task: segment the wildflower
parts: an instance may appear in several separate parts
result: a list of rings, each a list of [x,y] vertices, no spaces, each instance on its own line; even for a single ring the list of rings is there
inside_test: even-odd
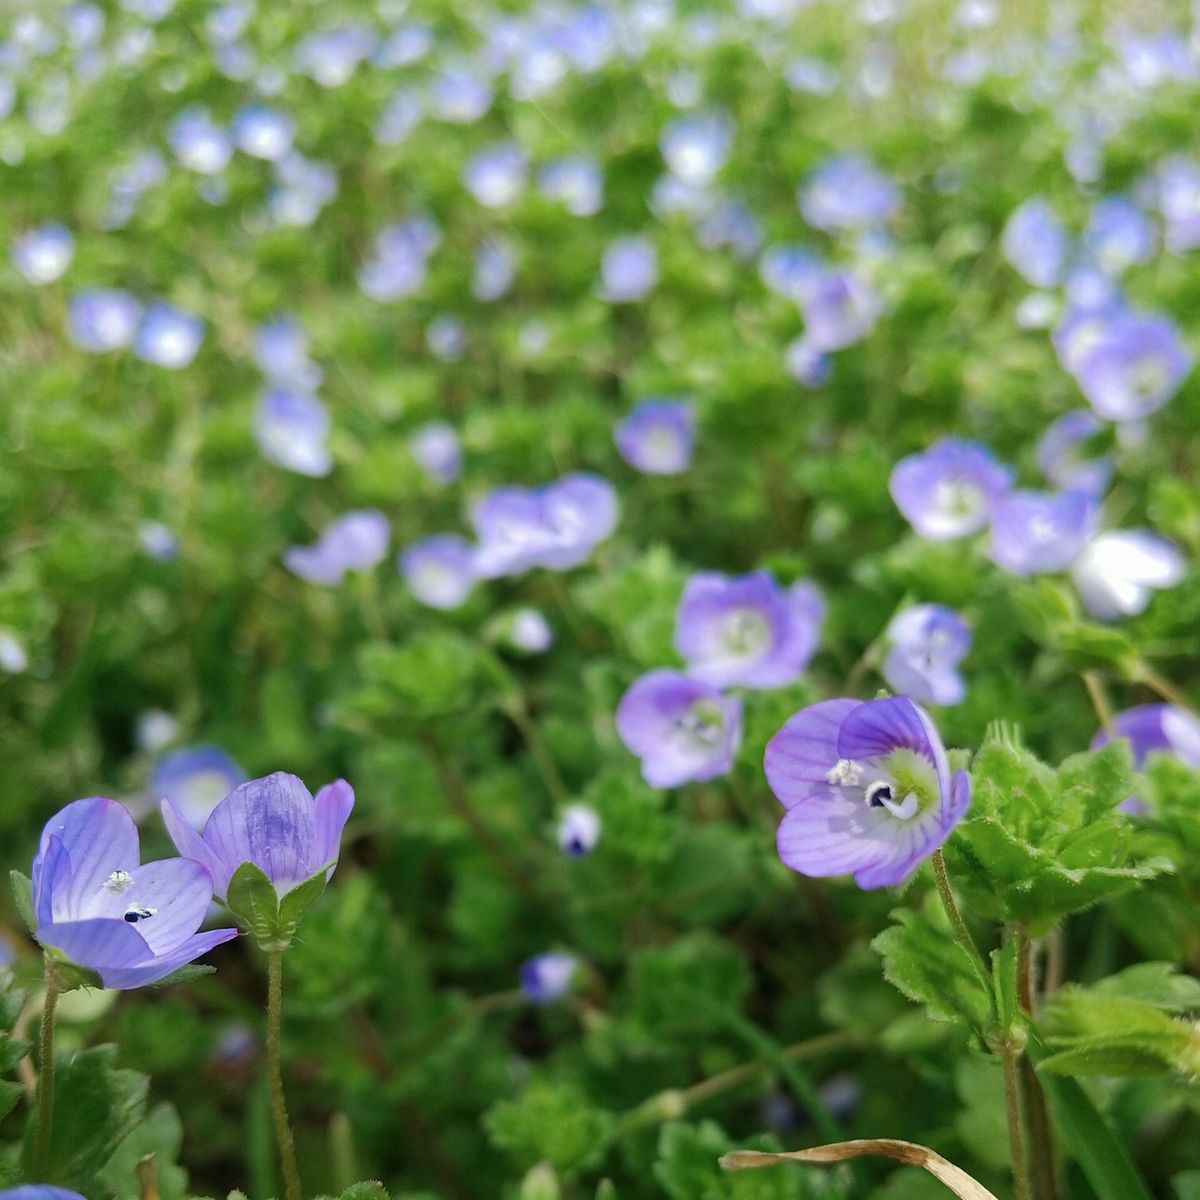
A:
[[[409,439],[409,448],[421,469],[434,481],[441,484],[449,484],[458,476],[461,466],[461,450],[458,437],[452,426],[443,422],[432,422],[418,428]]]
[[[483,243],[476,252],[471,288],[473,296],[480,301],[489,302],[502,298],[510,289],[516,272],[516,256],[513,247],[507,241],[494,240]]]
[[[476,582],[473,550],[466,540],[454,534],[432,535],[409,546],[399,555],[398,566],[411,593],[422,604],[439,610],[454,610],[466,601]]]
[[[313,547],[290,546],[284,556],[285,565],[295,574],[311,582],[329,586],[339,583],[348,571],[369,571],[381,561],[386,553],[390,532],[386,517],[377,510],[359,510],[344,515],[327,527]]]
[[[868,283],[852,271],[838,270],[821,270],[809,284],[800,301],[805,326],[804,341],[811,349],[824,353],[844,348],[862,340],[873,329],[880,312],[880,300]]]
[[[1171,156],[1160,164],[1158,172],[1158,202],[1165,224],[1164,240],[1167,249],[1174,254],[1184,253],[1200,245],[1200,162],[1180,156]]]
[[[28,668],[28,655],[24,646],[14,633],[8,630],[0,629],[0,669],[11,674],[21,674]]]
[[[186,109],[175,118],[168,131],[168,140],[176,156],[185,167],[200,174],[211,175],[220,173],[229,162],[233,152],[233,144],[228,132],[214,122],[210,113],[206,108],[195,106]]]
[[[67,322],[68,337],[75,346],[87,352],[101,353],[127,346],[133,338],[141,313],[141,305],[130,293],[115,289],[95,289],[78,293],[70,300]]]
[[[688,674],[717,687],[737,685],[753,688],[781,687],[795,680],[803,672],[816,649],[824,605],[814,585],[801,581],[785,591],[768,571],[758,571],[742,576],[729,576],[715,572],[698,572],[688,580],[676,616],[675,647],[687,663]]]
[[[46,1184],[27,1184],[4,1190],[0,1194],[0,1200],[85,1200],[85,1198],[75,1191]]]
[[[74,238],[66,227],[57,223],[47,223],[29,231],[15,242],[12,251],[13,265],[26,280],[35,285],[45,285],[58,280],[67,270],[72,260],[74,251]]]
[[[601,209],[603,201],[603,177],[601,167],[593,159],[580,156],[570,156],[552,160],[543,165],[538,176],[538,186],[542,196],[559,203],[572,215],[580,217],[592,216]]]
[[[1053,209],[1043,198],[1035,197],[1024,201],[1010,216],[1004,228],[1002,243],[1005,256],[1013,267],[1030,283],[1037,287],[1048,288],[1060,283],[1070,247],[1068,237]]]
[[[1183,708],[1169,704],[1148,704],[1135,707],[1116,714],[1111,721],[1111,733],[1106,729],[1099,730],[1090,743],[1090,749],[1095,750],[1104,746],[1115,736],[1129,741],[1135,767],[1140,769],[1151,752],[1162,752],[1172,755],[1189,766],[1200,768],[1200,720]]]
[[[554,639],[553,631],[545,616],[539,610],[529,607],[522,607],[511,613],[507,623],[507,640],[512,647],[527,654],[543,654],[552,646]]]
[[[949,540],[974,533],[986,525],[989,507],[1008,491],[1012,478],[1011,471],[997,463],[988,450],[981,445],[952,438],[943,438],[921,453],[909,455],[898,462],[891,473],[889,489],[897,506],[919,535],[932,540]]]
[[[460,361],[465,354],[467,341],[466,327],[461,319],[450,315],[442,315],[433,319],[425,329],[425,340],[430,353],[441,361],[451,363]]]
[[[452,66],[444,67],[430,82],[428,93],[429,113],[436,119],[456,124],[471,124],[482,118],[492,106],[494,95],[493,89],[489,82],[470,66]]]
[[[1144,417],[1165,405],[1175,394],[1194,365],[1174,323],[1164,316],[1129,313],[1114,319],[1105,325],[1096,343],[1080,354],[1075,373],[1081,389],[1099,416],[1116,421],[1125,421]]]
[[[560,847],[567,856],[573,858],[583,857],[591,852],[598,843],[601,831],[600,818],[593,808],[582,804],[573,804],[564,809],[557,827],[557,840]]]
[[[307,334],[301,324],[291,315],[279,315],[258,328],[255,335],[254,354],[259,369],[276,385],[307,391],[319,386],[322,377],[320,369],[309,359]]]
[[[787,810],[780,824],[777,841],[780,858],[795,871],[814,876],[853,874],[860,888],[899,885],[923,858],[942,845],[969,805],[970,783],[965,771],[951,772],[939,734],[926,712],[905,696],[863,702],[844,698],[820,702],[796,713],[768,743],[764,763],[769,786]]]
[[[646,237],[626,237],[612,240],[605,249],[602,261],[599,293],[602,298],[614,303],[631,302],[642,298],[656,285],[658,278],[657,253],[652,243]]]
[[[203,339],[204,327],[202,320],[195,315],[165,303],[155,302],[148,306],[141,318],[133,343],[133,353],[144,361],[169,369],[182,369],[191,364]]]
[[[614,439],[619,453],[626,462],[645,473],[666,475],[682,473],[690,463],[694,441],[694,413],[690,402],[675,400],[647,400],[640,403],[614,430]]]
[[[234,117],[232,125],[233,137],[239,149],[250,156],[272,162],[280,160],[290,152],[295,134],[295,121],[287,114],[264,105],[252,104],[241,108]]]
[[[531,958],[522,963],[519,972],[521,990],[527,1000],[537,1004],[551,1003],[565,997],[569,992],[579,966],[578,960],[573,955],[558,953],[545,953]]]
[[[799,206],[804,219],[813,227],[828,233],[859,229],[886,222],[898,206],[899,196],[894,183],[865,156],[857,153],[831,156],[812,170],[797,193]]]
[[[525,152],[517,143],[509,141],[480,150],[468,160],[463,171],[463,182],[479,204],[489,208],[504,208],[519,199],[526,186],[528,162]]]
[[[148,794],[158,801],[168,796],[192,826],[200,830],[219,802],[247,779],[246,772],[223,750],[210,744],[178,749],[164,755],[157,762],[147,787]]]
[[[213,893],[224,900],[234,873],[245,863],[252,863],[268,878],[280,898],[323,871],[327,880],[331,876],[338,858],[341,833],[355,802],[352,788],[342,779],[320,788],[315,799],[298,777],[278,772],[240,785],[217,805],[198,834],[174,799],[169,796],[162,801],[162,815],[172,839],[180,852],[204,866],[211,875]]]
[[[1093,204],[1084,238],[1084,245],[1104,272],[1112,277],[1120,276],[1129,266],[1149,261],[1154,253],[1155,241],[1154,229],[1144,211],[1131,199],[1121,196],[1102,197]]]
[[[832,362],[828,355],[813,345],[804,335],[790,342],[785,353],[785,362],[788,372],[796,382],[809,389],[816,389],[829,377],[832,367]]]
[[[103,797],[94,797],[69,804],[46,823],[32,869],[32,901],[36,922],[35,937],[53,954],[99,975],[105,987],[125,990],[153,983],[237,934],[230,928],[197,933],[212,901],[212,880],[205,866],[189,858],[177,858],[141,865],[137,829],[131,816],[119,803]]]
[[[995,563],[1011,573],[1023,576],[1063,570],[1075,560],[1094,531],[1097,509],[1095,497],[1081,491],[1068,490],[1057,493],[1042,493],[1031,491],[1016,491],[1000,498],[992,508],[990,520],[991,540],[989,555]]]
[[[311,477],[324,477],[332,468],[332,457],[326,444],[330,423],[327,411],[319,398],[306,391],[281,386],[269,388],[263,393],[255,410],[253,431],[256,443],[266,459],[296,473]]]
[[[728,159],[733,137],[733,128],[729,117],[723,113],[698,113],[676,118],[667,125],[659,139],[660,150],[671,173],[686,184],[705,187],[713,181]]]
[[[1100,620],[1111,621],[1141,613],[1148,607],[1153,590],[1175,586],[1184,577],[1185,565],[1182,554],[1173,543],[1147,530],[1104,531],[1089,541],[1070,569],[1071,578],[1090,614]]]
[[[1098,496],[1107,488],[1112,473],[1112,463],[1109,455],[1085,456],[1079,452],[1089,440],[1106,428],[1105,424],[1090,409],[1079,409],[1062,415],[1049,425],[1038,441],[1035,451],[1037,465],[1049,482],[1061,488],[1084,492]]]
[[[703,781],[728,772],[741,738],[741,703],[738,698],[725,696],[710,684],[672,670],[659,669],[641,676],[624,694],[616,712],[616,729],[624,744],[642,760],[642,774],[647,783],[658,788],[674,787],[691,780]]]
[[[897,613],[888,626],[884,635],[891,644],[881,671],[890,688],[923,703],[950,705],[960,703],[965,694],[965,684],[957,669],[959,663],[969,650],[971,639],[967,626],[958,615],[950,609],[936,604],[918,604]]]

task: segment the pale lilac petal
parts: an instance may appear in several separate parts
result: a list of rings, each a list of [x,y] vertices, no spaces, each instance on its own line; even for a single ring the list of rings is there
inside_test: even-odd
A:
[[[837,794],[837,789],[827,781],[828,772],[838,763],[838,730],[849,714],[862,705],[862,701],[842,698],[824,701],[811,706],[794,715],[768,743],[764,757],[764,767],[769,786],[779,800],[789,809],[810,798]]]
[[[69,856],[58,836],[51,836],[43,849],[34,861],[32,877],[33,893],[32,899],[38,925],[49,924],[57,918],[69,919],[64,901],[71,889],[71,864]]]
[[[84,902],[116,870],[130,871],[139,865],[140,857],[136,825],[127,810],[116,801],[103,797],[94,797],[72,802],[49,820],[44,828],[38,858],[43,855],[51,837],[57,837],[70,858],[71,868],[70,888],[55,888],[54,907],[55,920],[61,920],[81,915]]]
[[[100,972],[106,987],[117,989],[130,989],[148,985],[158,981],[217,946],[239,936],[235,928],[224,928],[195,934],[169,952],[129,966],[111,967]]]
[[[353,808],[355,800],[353,789],[345,780],[339,779],[320,789],[315,798],[315,852],[313,856],[314,869],[328,862],[334,862],[339,856],[340,841],[343,829]]]
[[[72,963],[103,973],[105,968],[129,966],[143,962],[152,957],[152,952],[137,926],[121,921],[103,918],[92,918],[83,920],[55,922],[38,928],[35,935],[42,944],[60,950]]]
[[[125,915],[135,909],[153,914],[137,920],[136,929],[155,956],[172,951],[194,933],[203,920],[212,900],[211,876],[205,866],[189,858],[172,858],[147,864],[130,871],[128,883],[118,891],[102,886],[87,902],[83,917],[125,921]]]
[[[790,868],[815,877],[833,876],[857,872],[884,858],[890,861],[895,853],[895,843],[903,828],[887,814],[868,808],[861,799],[852,799],[823,782],[824,794],[810,797],[809,802],[791,807],[780,822],[777,833],[777,845],[781,860]]]
[[[240,786],[216,808],[206,824],[203,836],[214,858],[213,885],[217,895],[225,895],[230,879],[239,866],[249,861],[257,865],[276,886],[280,894],[308,878],[320,864],[311,862],[314,840],[314,810],[312,795],[297,776],[278,772],[264,778],[250,781]]]
[[[227,880],[218,888],[215,882],[221,866],[202,836],[198,833],[172,797],[166,797],[161,801],[160,810],[169,835],[181,855],[202,864],[209,872],[218,895],[223,897]]]

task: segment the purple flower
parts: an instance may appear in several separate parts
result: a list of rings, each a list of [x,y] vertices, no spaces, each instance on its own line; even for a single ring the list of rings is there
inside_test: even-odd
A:
[[[579,965],[575,956],[559,953],[546,953],[530,958],[520,966],[519,975],[521,990],[527,1000],[537,1004],[551,1003],[565,997],[569,992]]]
[[[1171,156],[1160,164],[1158,174],[1158,188],[1159,206],[1165,222],[1165,246],[1174,254],[1184,253],[1200,245],[1200,162],[1180,156]]]
[[[259,327],[255,334],[254,355],[260,370],[275,383],[306,391],[313,389],[321,383],[321,371],[309,358],[307,336],[301,324],[293,316],[281,315]]]
[[[182,111],[170,126],[168,140],[176,156],[185,167],[200,174],[211,175],[219,173],[226,167],[233,153],[232,141],[227,131],[215,123],[206,108],[195,106]]]
[[[805,326],[804,339],[809,347],[822,353],[841,349],[860,341],[870,333],[879,317],[880,303],[877,295],[868,283],[852,271],[840,270],[823,270],[808,285],[800,301]]]
[[[180,723],[172,714],[160,709],[148,709],[138,714],[135,727],[135,744],[139,750],[155,753],[163,749],[177,738],[180,730]]]
[[[648,400],[640,403],[614,430],[614,439],[620,456],[636,469],[649,474],[671,475],[683,472],[690,464],[694,440],[694,413],[691,403],[674,400]]]
[[[461,451],[458,437],[452,426],[443,422],[431,422],[417,429],[409,440],[409,448],[420,467],[434,482],[448,484],[458,477],[461,466]]]
[[[600,210],[603,202],[603,176],[600,166],[591,158],[575,156],[556,159],[546,163],[539,172],[538,181],[539,190],[544,197],[562,204],[571,215],[582,217],[591,216]]]
[[[814,877],[853,873],[857,884],[864,889],[900,884],[923,858],[942,845],[969,805],[970,780],[963,770],[952,773],[939,735],[929,716],[908,697],[896,697],[863,702],[846,698],[823,701],[796,713],[768,743],[764,763],[769,786],[788,811],[779,825],[777,844],[782,861],[794,870]]]
[[[700,244],[707,249],[729,248],[738,259],[746,260],[752,257],[762,241],[762,230],[755,216],[742,201],[735,199],[725,199],[720,201],[700,219],[696,227],[696,236]]]
[[[492,146],[478,152],[467,161],[463,171],[463,182],[479,204],[489,208],[502,208],[515,202],[523,193],[527,182],[528,162],[525,152],[517,143],[509,141]]]
[[[132,295],[125,291],[113,289],[96,289],[79,293],[71,299],[68,312],[67,334],[73,344],[84,351],[101,353],[127,346],[134,336],[141,313],[141,305]]]
[[[40,1184],[29,1184],[7,1189],[0,1193],[0,1200],[86,1200],[79,1193],[66,1189],[50,1185]]]
[[[1151,751],[1171,754],[1189,766],[1200,768],[1200,720],[1183,708],[1169,704],[1147,704],[1129,709],[1115,715],[1111,722],[1113,735],[1130,741],[1135,768],[1141,769]],[[1110,732],[1102,728],[1093,738],[1089,748],[1096,751],[1111,740]]]
[[[762,254],[759,263],[759,275],[766,287],[776,294],[800,303],[825,270],[820,256],[806,247],[797,245],[779,245],[770,247]]]
[[[703,187],[711,183],[727,161],[733,138],[733,128],[729,117],[723,113],[697,113],[676,118],[667,125],[659,139],[660,150],[671,173],[686,184]]]
[[[1094,531],[1098,505],[1094,497],[1082,491],[1067,490],[1056,493],[1016,491],[1001,497],[992,507],[990,520],[991,540],[989,555],[996,564],[1013,574],[1024,576],[1064,570],[1075,560]]]
[[[539,564],[553,570],[568,570],[583,563],[597,546],[613,532],[617,522],[618,508],[615,489],[609,482],[595,475],[576,471],[540,489],[539,495],[546,538],[539,555]]]
[[[605,249],[602,260],[599,293],[602,298],[614,303],[631,302],[642,298],[656,285],[658,278],[657,253],[653,244],[646,237],[626,237],[612,240]]]
[[[759,571],[741,576],[729,576],[715,572],[697,572],[687,581],[676,617],[675,647],[687,664],[688,674],[716,687],[741,686],[758,689],[781,687],[795,680],[805,670],[817,646],[824,605],[814,585],[801,581],[785,591],[768,571]]]
[[[1099,620],[1110,621],[1141,613],[1148,607],[1153,590],[1171,587],[1181,582],[1185,572],[1184,557],[1173,543],[1147,530],[1103,531],[1089,542],[1071,567],[1070,574],[1088,612]]]
[[[185,857],[140,865],[138,833],[132,817],[117,801],[95,796],[69,804],[46,823],[32,869],[32,901],[37,925],[35,936],[50,951],[75,964],[98,973],[105,987],[124,990],[154,983],[219,944],[237,936],[235,928],[196,933],[212,902],[212,878],[204,865]]]
[[[58,280],[65,272],[72,261],[74,250],[74,238],[66,227],[57,223],[48,223],[37,227],[16,240],[12,250],[13,265],[26,280],[35,285],[44,285]]]
[[[1192,359],[1183,344],[1175,323],[1163,316],[1130,313],[1107,323],[1098,342],[1080,354],[1076,374],[1080,387],[1096,412],[1108,420],[1123,421],[1141,418],[1159,409],[1172,398],[1192,369]]]
[[[420,287],[426,277],[429,258],[441,242],[441,232],[429,218],[417,217],[385,228],[376,236],[374,257],[359,270],[358,277],[359,286],[365,294],[375,300],[388,301],[410,295]]]
[[[1059,487],[1088,493],[1099,497],[1107,487],[1112,473],[1111,459],[1107,455],[1085,458],[1078,453],[1078,449],[1107,426],[1090,409],[1079,409],[1062,415],[1047,428],[1037,443],[1035,457],[1038,466],[1049,482]]]
[[[295,123],[288,114],[264,105],[252,104],[240,109],[235,116],[232,125],[233,137],[239,149],[250,156],[272,162],[280,160],[290,152],[295,133]]]
[[[642,760],[642,774],[647,783],[657,788],[674,787],[691,780],[704,781],[728,772],[741,739],[741,700],[725,695],[707,683],[672,670],[659,669],[647,673],[632,684],[621,700],[615,716],[617,732],[628,749]]]
[[[173,370],[185,368],[191,364],[203,340],[204,322],[195,315],[165,303],[155,302],[146,309],[137,330],[133,345],[133,353],[146,362]]]
[[[141,523],[138,529],[138,541],[142,550],[148,557],[161,561],[170,561],[179,555],[179,543],[175,534],[163,521],[149,520]]]
[[[385,557],[390,534],[386,516],[377,510],[357,510],[337,519],[325,529],[316,543],[310,547],[292,546],[285,552],[284,561],[289,570],[310,582],[331,586],[340,583],[347,571],[370,571]]]
[[[192,826],[199,830],[220,801],[247,779],[246,772],[223,750],[214,746],[198,746],[179,749],[164,755],[156,764],[147,788],[149,795],[158,801],[169,797]]]
[[[1030,283],[1038,287],[1053,287],[1061,281],[1070,247],[1067,235],[1050,204],[1038,196],[1024,201],[1010,216],[1003,231],[1002,244],[1005,256],[1013,267]]]
[[[284,387],[272,387],[263,394],[255,411],[254,436],[258,446],[265,458],[287,469],[309,477],[324,477],[332,468],[332,458],[326,444],[330,423],[328,413],[319,398],[305,391],[294,391]]]
[[[957,669],[959,663],[969,650],[971,639],[969,630],[958,614],[943,606],[932,604],[919,604],[903,610],[894,617],[885,633],[891,645],[881,671],[890,688],[923,703],[950,705],[959,704],[965,696],[965,684]]]
[[[899,197],[895,184],[865,156],[860,154],[834,155],[821,163],[808,175],[798,194],[798,203],[802,214],[810,226],[826,232],[860,229],[887,221],[898,205]]]
[[[600,837],[601,825],[599,816],[591,807],[581,804],[573,804],[564,809],[557,827],[557,840],[561,849],[568,857],[577,858],[587,855],[597,846]]]
[[[397,145],[412,133],[420,122],[425,111],[423,98],[418,90],[410,85],[396,89],[380,114],[374,129],[375,140],[382,145]]]
[[[889,490],[897,506],[919,535],[931,540],[949,540],[972,534],[986,525],[989,508],[1011,487],[1012,475],[1009,469],[998,464],[987,449],[981,445],[952,438],[943,438],[921,453],[910,455],[899,461],[893,469],[889,483]]]
[[[516,271],[516,254],[509,242],[496,240],[483,243],[476,251],[471,289],[473,297],[484,302],[490,302],[501,298],[510,290]]]
[[[308,35],[297,45],[295,53],[296,66],[321,86],[328,89],[339,88],[350,79],[360,63],[370,55],[376,46],[377,37],[365,24],[351,23],[325,29]]]
[[[1070,372],[1077,375],[1081,364],[1088,354],[1106,339],[1109,326],[1129,313],[1124,301],[1119,293],[1094,295],[1090,291],[1082,297],[1074,300],[1067,306],[1052,333],[1051,340],[1061,363]]]
[[[466,601],[476,583],[474,551],[464,538],[452,534],[430,536],[407,547],[398,557],[399,569],[412,595],[422,604],[440,610],[456,610]]]
[[[470,66],[452,66],[443,69],[432,81],[429,87],[429,111],[436,119],[456,124],[471,124],[483,117],[493,103],[493,88],[486,79],[481,77],[478,71]]]
[[[494,578],[521,573],[537,564],[547,537],[539,495],[535,490],[514,486],[497,488],[472,506],[470,518],[478,540],[475,561],[476,573],[482,578]]]
[[[1133,200],[1123,196],[1112,196],[1099,199],[1093,204],[1084,238],[1084,245],[1104,272],[1111,276],[1119,276],[1131,265],[1150,261],[1156,247],[1154,229],[1145,213]]]
[[[511,613],[507,622],[507,638],[510,645],[521,652],[528,654],[541,654],[550,649],[554,640],[553,630],[544,615],[536,609],[529,607],[522,607]]]
[[[467,338],[465,325],[461,319],[450,315],[442,315],[433,319],[425,329],[425,339],[427,347],[432,354],[441,361],[451,363],[460,361],[465,353]]]
[[[327,878],[331,876],[339,855],[340,835],[354,805],[354,790],[342,779],[322,787],[314,798],[298,777],[280,771],[270,775],[243,783],[218,804],[205,823],[202,835],[195,830],[170,796],[162,802],[162,814],[170,836],[181,853],[203,865],[211,876],[213,893],[223,900],[235,871],[245,863],[252,863],[266,875],[280,897],[325,869]]]
[[[789,375],[804,387],[814,389],[820,386],[829,377],[832,367],[832,361],[829,356],[814,346],[804,335],[790,342],[785,353],[785,362]]]
[[[11,674],[19,674],[27,670],[29,663],[27,651],[21,641],[10,630],[0,629],[0,669]]]

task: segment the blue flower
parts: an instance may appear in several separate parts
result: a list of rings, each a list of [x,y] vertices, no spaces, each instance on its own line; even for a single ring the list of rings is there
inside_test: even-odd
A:
[[[1083,491],[1067,490],[1057,493],[1015,491],[998,499],[992,507],[990,517],[991,543],[988,556],[1006,571],[1022,576],[1064,570],[1076,559],[1093,533],[1097,515],[1096,498]]]
[[[47,223],[33,229],[16,240],[12,250],[13,265],[26,280],[35,285],[44,285],[58,280],[70,266],[74,252],[74,238],[66,227],[57,223]]]
[[[954,438],[942,438],[923,453],[910,455],[900,460],[893,469],[888,487],[897,506],[919,535],[931,540],[948,540],[966,536],[979,530],[987,523],[989,510],[1011,487],[1012,471],[998,463],[984,446]]]
[[[202,320],[195,315],[162,302],[154,302],[145,310],[134,339],[133,351],[136,356],[149,363],[171,369],[185,369],[193,360],[203,339],[204,327]]]
[[[830,157],[813,169],[800,188],[798,200],[802,214],[811,227],[827,232],[861,229],[886,222],[898,206],[899,194],[894,183],[865,156],[860,154],[843,154]]]
[[[1061,281],[1070,247],[1067,235],[1050,205],[1039,196],[1024,201],[1010,216],[1003,232],[1002,243],[1006,258],[1027,281],[1038,287],[1053,287]]]
[[[579,961],[572,955],[559,953],[545,953],[526,960],[519,969],[520,988],[526,999],[537,1004],[551,1003],[565,997],[569,992],[579,967]]]
[[[467,600],[476,582],[474,550],[465,539],[453,534],[432,535],[410,545],[399,555],[398,567],[411,593],[422,604],[440,610],[456,610]]]
[[[888,625],[885,636],[891,644],[882,668],[882,673],[890,688],[923,703],[951,705],[960,703],[965,694],[965,684],[957,669],[959,663],[969,650],[971,639],[969,630],[958,614],[943,606],[932,604],[919,604],[899,612]]]
[[[155,801],[170,798],[193,827],[200,829],[218,803],[247,779],[246,772],[220,747],[204,745],[178,749],[164,755],[157,762],[146,790]]]
[[[386,516],[377,510],[359,510],[347,514],[330,524],[312,547],[291,546],[284,555],[285,565],[295,574],[311,582],[328,586],[337,585],[348,571],[369,571],[377,565],[386,554],[390,533]]]
[[[690,464],[694,441],[694,412],[691,403],[681,400],[646,400],[638,404],[629,415],[615,427],[614,436],[617,449],[623,459],[637,469],[649,474],[671,475],[683,472]]]
[[[601,824],[599,816],[591,807],[581,804],[573,804],[563,810],[557,828],[557,840],[561,849],[569,858],[580,858],[592,852],[598,843],[601,831]]]
[[[601,297],[611,302],[631,302],[643,298],[657,283],[658,271],[657,253],[652,243],[646,237],[626,237],[616,239],[609,243],[603,254],[599,290]]]
[[[67,335],[74,345],[85,351],[101,353],[125,347],[132,341],[141,313],[141,305],[130,293],[116,289],[96,289],[79,293],[71,299],[68,310]]]

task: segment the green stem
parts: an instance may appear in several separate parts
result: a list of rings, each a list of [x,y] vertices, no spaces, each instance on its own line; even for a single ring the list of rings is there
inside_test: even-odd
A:
[[[1031,1153],[1031,1181],[1035,1200],[1059,1200],[1053,1137],[1045,1096],[1030,1058],[1023,1053],[1018,1064],[1021,1103],[1025,1118]],[[1030,1017],[1034,1016],[1036,990],[1034,974],[1033,948],[1030,938],[1023,930],[1018,930],[1017,988],[1019,1005]]]
[[[59,993],[58,981],[53,967],[48,962],[46,973],[46,991],[40,1035],[40,1075],[38,1087],[38,1123],[32,1163],[32,1176],[35,1181],[43,1178],[49,1147],[53,1116],[54,1096],[54,1046],[55,1018]]]
[[[302,1200],[302,1192],[295,1154],[294,1142],[288,1118],[281,1071],[280,1039],[282,999],[283,949],[273,949],[268,954],[268,1006],[266,1051],[269,1094],[281,1166],[284,1178],[286,1200]]]
[[[1031,1200],[1032,1195],[1028,1178],[1024,1148],[1018,1090],[1016,1054],[1011,1047],[1006,1045],[999,1052],[1003,1069],[1007,1126],[1015,1194],[1016,1200]]]
[[[941,902],[957,939],[968,955],[983,984],[986,994],[994,1000],[994,986],[991,974],[967,927],[959,909],[950,884],[941,848],[934,851],[931,858],[935,880]]]

